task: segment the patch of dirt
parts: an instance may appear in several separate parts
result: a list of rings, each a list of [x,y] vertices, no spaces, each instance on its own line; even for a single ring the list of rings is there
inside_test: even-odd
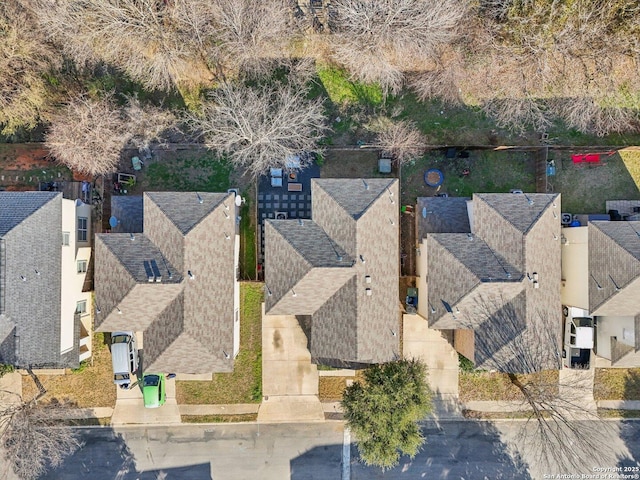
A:
[[[338,148],[326,149],[324,161],[320,169],[321,178],[393,178],[397,176],[396,167],[392,168],[392,173],[388,174],[382,174],[378,172],[378,165],[379,153],[377,149]]]

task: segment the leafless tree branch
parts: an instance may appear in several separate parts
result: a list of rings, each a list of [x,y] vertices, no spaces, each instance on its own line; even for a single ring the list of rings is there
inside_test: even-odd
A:
[[[423,0],[335,0],[331,5],[333,13],[330,17],[330,27],[334,35],[333,40],[334,56],[337,61],[342,64],[360,81],[380,83],[385,91],[397,92],[402,85],[402,70],[414,67],[416,62],[438,55],[440,47],[452,41],[456,36],[459,24],[467,9],[466,1],[460,0],[449,0],[438,2],[427,2]]]
[[[384,154],[390,156],[399,166],[410,160],[420,157],[424,152],[427,145],[426,140],[414,123],[406,121],[390,122],[378,135],[375,144],[382,150]]]
[[[327,129],[321,101],[310,101],[306,99],[307,90],[299,86],[282,85],[253,89],[237,84],[226,83],[211,93],[200,114],[187,113],[185,121],[193,131],[201,133],[208,147],[227,157],[236,165],[244,168],[253,175],[260,175],[272,167],[285,166],[288,157],[299,154],[303,165],[313,161],[309,155],[300,155],[320,151],[318,143]]]

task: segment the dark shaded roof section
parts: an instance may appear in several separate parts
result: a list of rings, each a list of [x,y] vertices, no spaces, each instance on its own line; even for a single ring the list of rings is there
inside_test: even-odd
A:
[[[164,257],[159,249],[143,234],[112,234],[99,235],[101,240],[107,248],[109,248],[137,283],[153,283],[148,279],[153,277],[153,282],[164,283],[180,283],[182,279],[181,272],[177,271]]]
[[[312,316],[311,329],[310,350],[313,358],[318,358],[351,362],[358,360],[358,348],[357,344],[358,330],[356,321],[357,313],[357,304],[354,300],[356,296],[357,282],[355,276],[343,286]]]
[[[118,221],[116,227],[111,229],[111,233],[141,233],[143,230],[143,196],[119,196],[113,195],[111,198],[111,215],[115,217]]]
[[[434,234],[434,238],[445,248],[481,282],[491,281],[518,281],[522,278],[523,274],[505,260],[499,253],[494,251],[480,238],[472,234]]]
[[[467,208],[467,202],[471,199],[464,197],[452,197],[448,198],[434,197],[421,197],[417,199],[417,208],[414,214],[417,222],[417,227],[418,241],[425,237],[427,233],[465,233],[471,231],[469,222],[469,218]]]
[[[388,193],[387,191],[396,179],[324,179],[313,179],[312,182],[319,186],[337,202],[350,216],[357,220],[364,214],[374,201],[378,199],[383,193]]]
[[[636,221],[629,222],[621,221],[597,221],[589,223],[589,295],[590,311],[595,314],[604,315],[635,315],[640,312],[640,252],[640,222]]]
[[[536,193],[512,194],[496,193],[498,194],[474,194],[474,198],[478,198],[484,201],[523,234],[527,233],[531,227],[535,224],[542,214],[551,203],[555,201],[557,194],[540,194]]]
[[[0,192],[0,228],[2,232],[0,239],[0,273],[2,277],[0,284],[0,312],[4,317],[2,330],[14,338],[0,338],[1,351],[9,357],[0,358],[0,363],[9,363],[22,367],[72,367],[77,365],[77,347],[63,357],[60,353],[61,304],[62,222],[62,194],[54,192]],[[11,324],[15,325],[15,330],[11,332]]]
[[[325,231],[314,222],[310,220],[267,220],[312,267],[333,267],[350,266],[353,260],[348,254],[327,235]]]
[[[146,192],[145,195],[158,206],[180,231],[184,236],[199,223],[230,195],[223,193],[195,192]],[[234,209],[233,198],[225,203],[229,208],[228,214],[233,217],[234,215]]]
[[[61,194],[54,192],[0,192],[0,237],[4,236],[16,226],[28,218],[45,204]]]
[[[640,262],[640,221],[597,221],[591,223],[599,229],[618,245],[629,253],[633,257]]]

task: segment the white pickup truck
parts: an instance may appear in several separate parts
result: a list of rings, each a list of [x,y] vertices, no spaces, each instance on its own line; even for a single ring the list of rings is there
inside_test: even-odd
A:
[[[588,369],[590,364],[591,351],[594,346],[594,322],[593,317],[589,315],[589,312],[580,308],[563,306],[563,315],[565,323],[563,357],[563,363],[566,368]]]

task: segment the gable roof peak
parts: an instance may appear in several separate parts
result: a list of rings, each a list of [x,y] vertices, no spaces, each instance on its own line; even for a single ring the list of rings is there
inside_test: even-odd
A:
[[[190,192],[145,192],[145,196],[157,206],[178,229],[183,235],[187,235],[190,231],[229,197],[230,193]],[[233,203],[230,199],[227,204],[229,208],[233,207]],[[234,215],[231,210],[228,215]]]
[[[352,217],[357,220],[385,193],[388,195],[391,202],[395,202],[390,187],[398,180],[393,178],[357,179],[333,179],[320,178],[318,179],[312,179],[312,185],[316,185],[323,190],[331,197]]]
[[[485,203],[514,227],[523,234],[527,234],[546,210],[551,206],[557,206],[556,200],[559,194],[527,193],[482,193],[473,195],[474,202],[477,199]]]
[[[5,235],[14,228],[21,223],[46,204],[56,197],[62,196],[62,192],[48,192],[32,191],[30,192],[0,192],[0,237]]]

